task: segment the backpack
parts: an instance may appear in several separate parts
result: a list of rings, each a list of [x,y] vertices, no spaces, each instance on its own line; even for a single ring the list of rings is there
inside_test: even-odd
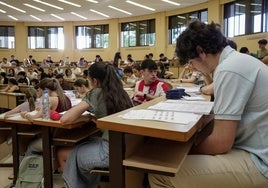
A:
[[[40,155],[28,155],[30,156],[25,156],[21,162],[19,168],[18,176],[16,182],[15,188],[43,188],[44,186],[44,182],[43,174],[44,176],[43,167],[43,157]]]

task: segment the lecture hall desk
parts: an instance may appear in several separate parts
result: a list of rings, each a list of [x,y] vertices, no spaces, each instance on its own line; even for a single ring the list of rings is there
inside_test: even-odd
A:
[[[43,143],[44,181],[44,186],[49,188],[53,186],[53,180],[52,157],[52,153],[51,146],[55,143],[63,145],[67,145],[74,144],[93,135],[97,134],[100,130],[93,126],[87,126],[80,129],[83,125],[88,123],[90,121],[94,121],[92,117],[88,115],[83,115],[78,119],[76,121],[69,124],[63,124],[58,121],[40,119],[36,119],[31,122],[19,116],[11,117],[7,119],[4,119],[4,114],[0,114],[0,122],[4,122],[12,126],[12,147],[13,159],[14,179],[14,183],[16,182],[19,165],[19,140],[20,136],[36,136],[40,134],[42,137]],[[53,135],[51,129],[56,128],[63,130],[63,134]]]
[[[40,118],[36,119],[33,120],[33,124],[41,127],[41,132],[43,143],[43,148],[44,168],[44,187],[48,188],[52,188],[53,186],[53,178],[52,157],[52,153],[51,146],[52,146],[54,142],[52,141],[67,143],[65,144],[74,143],[74,144],[86,138],[89,136],[94,135],[100,130],[95,127],[92,127],[88,126],[86,131],[79,131],[78,134],[75,131],[76,128],[79,128],[91,121],[93,121],[92,117],[89,115],[82,115],[81,117],[74,122],[70,122],[70,124],[62,124],[60,121],[46,120]],[[59,138],[54,138],[51,130],[52,128],[56,128],[60,129],[69,130],[69,134],[62,135],[60,135],[64,137]]]
[[[145,109],[161,101],[167,100],[163,96],[135,107],[97,120],[97,128],[109,130],[109,140],[110,164],[109,169],[110,173],[109,178],[110,188],[118,188],[131,187],[130,183],[126,181],[125,170],[128,169],[141,170],[144,172],[150,172],[172,176],[174,176],[178,171],[182,163],[189,151],[193,143],[193,135],[213,120],[213,115],[203,115],[200,120],[196,122],[192,122],[193,127],[186,132],[178,131],[178,124],[157,121],[135,120],[129,120],[123,119],[118,116],[123,114],[132,109]],[[125,139],[130,135],[139,135],[144,137],[148,141],[139,143],[141,145],[134,147],[134,151],[128,151],[128,141]],[[211,97],[207,97],[208,101]],[[193,86],[188,84],[187,84],[187,86]]]
[[[18,103],[18,98],[23,97],[23,99],[25,98],[25,94],[24,93],[20,93],[6,92],[0,92],[0,108],[11,109],[15,108],[18,105],[17,101]]]

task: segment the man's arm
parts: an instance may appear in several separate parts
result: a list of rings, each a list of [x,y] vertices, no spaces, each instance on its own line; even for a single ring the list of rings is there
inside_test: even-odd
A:
[[[234,142],[238,121],[230,120],[214,120],[214,127],[212,132],[208,137],[197,145],[194,145],[191,151],[192,154],[220,154],[228,152],[232,147]],[[199,133],[201,138],[202,136],[202,131]],[[198,134],[197,136],[197,141],[198,139]]]

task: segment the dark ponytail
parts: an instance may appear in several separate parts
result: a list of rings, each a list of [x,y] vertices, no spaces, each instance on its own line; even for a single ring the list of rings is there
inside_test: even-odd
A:
[[[89,69],[89,75],[92,79],[96,78],[95,79],[99,80],[102,91],[103,99],[105,100],[107,109],[108,115],[124,110],[131,107],[132,105],[130,98],[123,88],[123,85],[121,81],[118,77],[116,73],[115,69],[112,65],[108,64],[100,63],[96,63],[92,65],[91,65]]]

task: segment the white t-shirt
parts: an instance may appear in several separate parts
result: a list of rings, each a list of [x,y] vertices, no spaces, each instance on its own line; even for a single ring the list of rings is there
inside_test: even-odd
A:
[[[214,106],[215,119],[226,120],[237,120],[238,124],[235,138],[234,147],[248,151],[251,155],[253,161],[262,174],[268,178],[268,89],[267,85],[268,77],[268,70],[267,66],[257,59],[249,55],[240,53],[236,51],[229,46],[226,46],[222,52],[220,57],[219,64],[214,73],[214,93],[215,97]]]

